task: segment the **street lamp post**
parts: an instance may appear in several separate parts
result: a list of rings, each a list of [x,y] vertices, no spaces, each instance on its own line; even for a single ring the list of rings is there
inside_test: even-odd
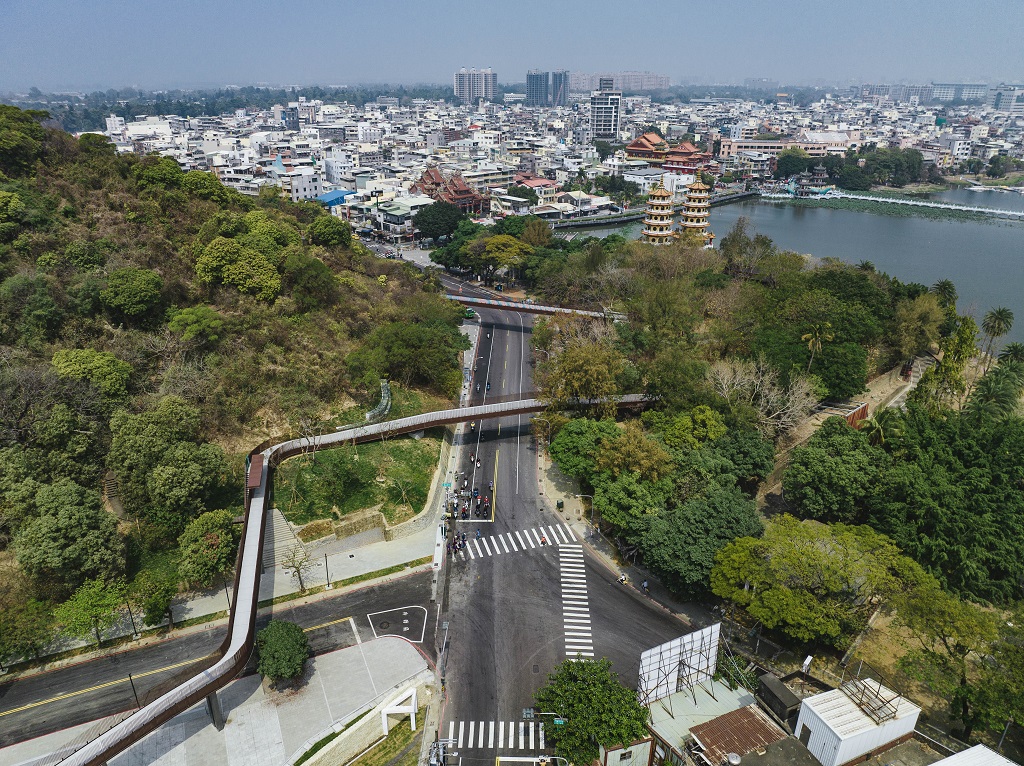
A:
[[[325,553],[325,560],[326,584],[325,589],[329,590],[333,588],[331,581],[329,573],[329,568],[328,557]]]
[[[548,453],[550,453],[550,422],[548,419],[541,417],[534,417],[533,419],[537,421],[543,421],[546,425],[546,444]]]

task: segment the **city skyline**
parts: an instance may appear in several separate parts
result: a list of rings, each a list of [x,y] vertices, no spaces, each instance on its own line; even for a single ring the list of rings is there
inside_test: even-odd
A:
[[[175,6],[174,18],[192,20],[186,28],[169,16],[166,5],[144,0],[127,7],[101,0],[88,6],[52,0],[8,0],[0,40],[0,92],[40,87],[44,91],[104,89],[129,86],[147,89],[256,85],[448,84],[459,67],[493,68],[502,84],[524,82],[527,69],[603,72],[644,70],[668,75],[674,83],[729,84],[760,76],[784,84],[826,85],[859,82],[1018,82],[1024,79],[1024,52],[1017,43],[1019,5],[1013,0],[979,0],[967,15],[955,0],[896,4],[865,0],[856,18],[839,18],[823,27],[819,5],[808,0],[781,0],[770,5],[752,4],[729,19],[729,56],[715,55],[715,45],[682,42],[677,23],[707,16],[707,5],[687,1],[663,8],[666,23],[635,27],[643,41],[602,44],[621,6],[608,2],[567,2],[544,8],[545,24],[538,24],[530,5],[470,13],[476,6],[462,0],[408,6],[384,15],[367,6],[337,6],[318,0],[302,0],[284,5],[273,0],[257,0],[241,13],[229,0],[185,1]],[[254,45],[250,33],[273,21],[273,28],[312,29],[298,56],[289,53],[290,45]],[[437,46],[437,39],[455,40],[457,45]]]

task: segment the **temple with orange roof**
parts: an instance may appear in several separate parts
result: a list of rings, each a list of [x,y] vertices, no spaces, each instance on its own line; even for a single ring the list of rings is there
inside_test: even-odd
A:
[[[413,193],[420,193],[428,196],[437,201],[441,201],[456,205],[463,212],[469,215],[478,216],[483,215],[485,199],[469,186],[460,173],[443,173],[437,166],[430,166],[425,169],[420,178],[409,190]]]

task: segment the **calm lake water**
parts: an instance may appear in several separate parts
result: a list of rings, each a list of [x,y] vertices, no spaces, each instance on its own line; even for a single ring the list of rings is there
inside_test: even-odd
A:
[[[931,285],[942,279],[950,279],[958,286],[960,311],[972,310],[978,321],[993,306],[1006,306],[1015,313],[1015,326],[1002,342],[1024,342],[1024,223],[1002,220],[964,221],[888,216],[854,211],[792,206],[784,202],[748,200],[711,209],[711,228],[719,238],[727,234],[740,216],[748,217],[752,230],[768,236],[781,248],[820,257],[832,257],[854,264],[868,259],[879,269],[903,281]],[[1024,210],[1024,193],[954,190],[933,196],[957,204]],[[624,227],[576,229],[583,235],[602,236],[617,232],[634,239],[640,236],[641,225],[637,221]]]

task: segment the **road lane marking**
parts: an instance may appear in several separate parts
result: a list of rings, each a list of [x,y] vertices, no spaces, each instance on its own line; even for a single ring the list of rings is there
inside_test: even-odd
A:
[[[537,548],[536,547],[533,540],[530,536],[528,531],[524,530],[527,542],[528,542],[531,549]],[[519,532],[516,532],[517,536],[519,535]]]
[[[499,722],[498,745],[499,750],[504,748],[504,722],[503,720]]]
[[[468,740],[469,744],[470,742],[470,747],[472,747],[475,740],[474,734],[475,732],[475,721],[470,721],[469,725]]]
[[[475,557],[469,544],[468,543],[464,545],[463,549],[464,551],[469,553],[470,559],[475,559]]]
[[[487,542],[487,538],[481,538],[480,540],[483,544],[483,546],[486,551],[488,556],[489,556],[493,555]]]
[[[485,733],[485,729],[484,722],[481,720],[479,730],[479,747],[483,749],[484,743]]]
[[[525,722],[520,722],[519,727],[519,748],[524,750],[525,744]]]
[[[516,546],[515,541],[511,533],[506,533],[506,537],[507,536],[514,552],[518,552],[518,548]]]
[[[350,621],[354,618],[348,617],[344,617],[338,619],[327,622],[317,625],[311,627],[303,628],[303,631],[308,633],[319,629],[343,622]]]
[[[532,725],[529,729],[530,734],[529,739],[529,747],[532,751],[534,748],[534,728]]]
[[[477,554],[481,557],[483,557],[483,554],[480,548],[479,543],[475,538],[473,541],[472,541],[477,550]]]
[[[59,695],[48,699],[26,704],[22,706],[1,712],[0,717],[31,709],[91,692],[129,682],[128,677],[122,678],[100,684],[84,689]],[[191,659],[160,668],[132,675],[132,679],[137,679],[153,675],[193,664],[209,658],[214,655],[206,655],[199,658]]]
[[[542,545],[541,538],[539,534],[536,530],[537,529],[532,529],[533,534],[536,539],[538,545]]]
[[[571,537],[573,541],[577,541],[578,539],[571,528],[567,525],[563,525],[568,532]]]
[[[499,536],[496,539],[501,542],[503,549],[504,547],[505,553],[509,553],[510,552],[508,546],[503,538]],[[497,544],[495,546],[497,549]]]
[[[454,720],[450,722],[449,733],[448,738],[450,741],[455,739],[454,730],[455,724]]]

